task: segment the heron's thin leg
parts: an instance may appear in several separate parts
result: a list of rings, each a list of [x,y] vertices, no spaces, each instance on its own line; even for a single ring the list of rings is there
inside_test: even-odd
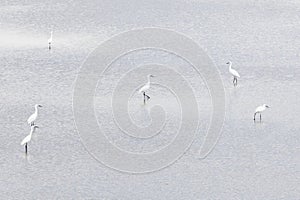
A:
[[[260,114],[260,122],[261,120],[261,112]]]
[[[238,81],[237,77],[236,80],[236,86],[238,82]]]
[[[146,95],[148,101],[150,98],[150,96]]]
[[[143,92],[144,100],[144,105],[146,102],[146,98],[145,100],[146,96],[145,92]]]
[[[27,155],[27,143],[25,143],[25,152]]]
[[[255,111],[254,116],[254,120],[255,122],[255,118],[257,113]]]

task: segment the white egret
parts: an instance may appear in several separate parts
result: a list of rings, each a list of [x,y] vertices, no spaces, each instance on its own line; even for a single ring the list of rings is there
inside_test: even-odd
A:
[[[232,69],[232,62],[230,61],[225,64],[229,64],[229,71],[233,77],[233,83],[235,87],[237,84],[237,78],[241,76],[239,74],[236,70]]]
[[[148,82],[142,87],[140,88],[138,92],[141,93],[143,93],[144,99],[144,105],[146,102],[146,97],[148,101],[150,98],[150,96],[146,95],[146,91],[150,89],[150,83],[151,85],[150,78],[155,76],[152,75],[150,74],[148,75],[147,76]]]
[[[36,104],[35,107],[35,112],[29,117],[27,121],[29,125],[30,124],[32,126],[34,126],[34,123],[38,116],[38,108],[43,106],[40,106],[42,105]]]
[[[25,152],[27,155],[27,143],[31,141],[32,135],[34,131],[35,133],[35,129],[38,128],[39,128],[39,127],[35,125],[36,126],[31,126],[31,130],[29,134],[30,135],[28,135],[22,140],[21,145],[25,145]]]
[[[50,51],[51,47],[51,46],[53,38],[53,31],[51,31],[50,36],[50,38],[48,40],[48,47]]]
[[[261,113],[265,110],[267,109],[265,108],[270,108],[268,105],[264,104],[262,105],[257,107],[254,114],[254,122],[255,120],[256,114],[258,114],[259,112],[260,116],[260,122],[261,120]]]

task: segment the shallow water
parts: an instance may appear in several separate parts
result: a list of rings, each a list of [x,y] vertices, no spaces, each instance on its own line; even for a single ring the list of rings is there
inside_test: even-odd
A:
[[[5,1],[0,4],[0,98],[1,150],[0,198],[45,199],[63,198],[92,199],[296,199],[300,197],[299,178],[299,152],[300,108],[298,104],[300,93],[299,41],[300,29],[300,3],[296,1],[150,1],[120,1],[71,0],[63,2],[54,0],[43,3],[33,0],[26,1]],[[139,175],[135,175],[119,172],[106,167],[93,158],[85,149],[76,130],[72,107],[72,97],[75,80],[81,65],[92,50],[99,44],[114,35],[135,28],[160,27],[178,31],[193,39],[205,50],[220,71],[226,94],[226,116],[222,134],[216,146],[207,158],[200,160],[198,154],[211,116],[212,108],[209,94],[203,80],[192,71],[190,66],[174,56],[158,51],[151,52],[146,50],[125,56],[115,62],[97,87],[95,95],[95,111],[98,120],[110,141],[126,151],[144,153],[163,148],[176,134],[176,129],[180,120],[180,109],[175,97],[163,87],[153,87],[149,107],[140,106],[142,99],[135,93],[129,103],[129,108],[133,122],[146,127],[151,121],[146,111],[154,104],[162,105],[168,112],[167,125],[162,133],[148,140],[133,139],[121,133],[113,122],[110,107],[110,98],[113,90],[123,73],[139,65],[155,62],[177,67],[178,71],[185,76],[194,90],[198,105],[200,122],[196,138],[189,150],[174,164],[157,172]],[[34,135],[28,147],[29,155],[25,156],[20,142],[30,132],[26,120],[33,111],[33,106],[37,103],[43,104],[37,124],[41,127]],[[264,103],[270,104],[271,108],[265,112],[261,123],[253,123],[252,117],[255,107]],[[233,66],[241,75],[238,87],[234,88],[225,63],[229,60],[233,60]],[[54,42],[52,51],[47,50],[47,40],[52,27],[54,31]],[[173,79],[162,73],[165,79]],[[131,80],[140,80],[138,75]]]

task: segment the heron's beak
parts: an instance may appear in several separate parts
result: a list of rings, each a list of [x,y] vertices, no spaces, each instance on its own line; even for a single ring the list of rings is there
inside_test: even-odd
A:
[[[270,106],[266,105],[267,108],[270,108]]]
[[[229,62],[225,63],[228,64],[229,64]]]

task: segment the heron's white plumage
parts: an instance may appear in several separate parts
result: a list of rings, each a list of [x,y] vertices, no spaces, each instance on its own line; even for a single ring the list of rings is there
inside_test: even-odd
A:
[[[151,85],[150,80],[150,78],[155,76],[152,75],[150,74],[148,75],[147,76],[148,82],[142,87],[140,88],[138,92],[141,93],[145,92],[150,89],[150,83]]]
[[[32,134],[27,135],[23,140],[22,139],[21,145],[23,145],[27,143],[31,140]]]
[[[229,69],[230,73],[235,77],[240,77],[239,73],[237,71],[233,69]]]
[[[147,91],[150,87],[150,83],[145,84],[142,88],[139,89],[139,93],[141,93]]]
[[[269,106],[265,104],[262,105],[257,107],[255,111],[255,113],[260,113],[264,111],[265,110],[267,110],[265,109],[269,107]]]
[[[27,121],[28,123],[29,124],[30,124],[36,120],[38,115],[38,113],[36,112],[34,113],[29,117]]]
[[[31,130],[29,135],[28,135],[22,140],[21,145],[23,145],[31,141],[32,135],[35,130],[36,127],[37,129],[37,126],[31,126]]]
[[[27,121],[29,125],[30,124],[32,123],[37,119],[38,115],[38,107],[43,107],[41,105],[37,104],[35,106],[35,112],[29,117]]]
[[[240,77],[239,73],[238,73],[236,70],[232,69],[232,64],[229,60],[229,72],[235,77]]]
[[[53,39],[53,31],[51,31],[50,36],[50,38],[48,40],[48,44],[51,44]]]

